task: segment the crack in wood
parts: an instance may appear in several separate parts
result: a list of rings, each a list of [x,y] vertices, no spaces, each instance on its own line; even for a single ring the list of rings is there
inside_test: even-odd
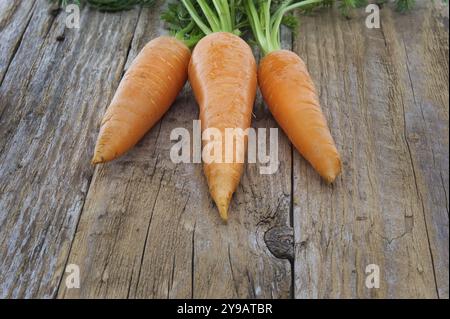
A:
[[[191,299],[194,299],[195,293],[195,237],[196,227],[197,225],[195,221],[192,233],[192,240],[191,263]]]
[[[440,297],[439,291],[439,287],[437,278],[433,252],[427,222],[425,205],[422,196],[417,179],[417,175],[414,160],[412,154],[411,148],[407,133],[408,132],[407,127],[406,114],[404,102],[402,99],[403,114],[404,126],[404,137],[407,147],[411,165],[413,173],[415,188],[422,208],[422,216],[424,221],[425,229],[428,245],[429,252],[431,260],[433,275],[437,297]],[[426,122],[424,117],[423,110],[420,104],[416,102],[415,91],[412,80],[411,75],[409,64],[410,64],[407,51],[406,46],[404,39],[403,40],[403,44],[406,60],[406,69],[408,76],[410,80],[410,89],[411,89],[415,105],[418,105],[420,109],[423,121]],[[434,153],[433,158],[434,160]]]
[[[149,237],[151,224],[153,215],[159,195],[162,184],[162,180],[163,180],[165,174],[165,170],[162,171],[161,177],[158,184],[158,187],[152,209],[151,208],[151,213],[148,225],[147,224],[147,229],[143,247],[141,255],[141,259],[138,272],[136,288],[135,292],[135,296],[137,296],[137,292],[139,287],[140,277],[141,279],[141,273],[145,258],[145,254],[147,247],[148,239]]]
[[[25,35],[26,31],[27,31],[33,16],[35,8],[35,4],[36,2],[34,1],[32,6],[30,10],[30,15],[27,21],[23,30],[20,34],[19,38],[15,45],[13,49],[13,51],[9,59],[6,64],[6,67],[2,76],[0,79],[0,86],[2,86],[3,82],[16,55],[22,43],[24,35]],[[3,112],[0,112],[0,120],[1,120]],[[10,19],[6,18],[5,20],[6,22]]]
[[[228,260],[231,273],[233,282],[234,290],[235,288],[236,297],[239,296],[238,289],[238,284],[236,280],[232,264],[231,255],[231,250],[229,242],[227,247],[228,256]]]

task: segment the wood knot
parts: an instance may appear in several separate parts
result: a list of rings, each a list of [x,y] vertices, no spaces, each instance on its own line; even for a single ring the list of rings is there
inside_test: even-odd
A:
[[[56,41],[59,42],[63,42],[65,39],[65,35],[60,35],[56,37]]]
[[[289,227],[276,227],[267,231],[264,236],[264,240],[270,252],[277,258],[283,259],[287,259],[293,262],[294,256],[294,238],[293,229]]]

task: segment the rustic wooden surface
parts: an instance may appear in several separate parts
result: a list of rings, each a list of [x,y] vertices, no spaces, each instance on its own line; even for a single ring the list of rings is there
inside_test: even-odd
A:
[[[411,297],[448,298],[449,116],[448,87],[448,9],[422,0],[414,12],[403,16],[384,7],[381,14],[382,29],[366,29],[362,12],[349,21],[334,12],[325,12],[302,18],[301,30],[294,38],[286,31],[283,36],[283,45],[296,51],[304,58],[317,85],[324,110],[344,160],[344,173],[333,187],[325,185],[280,132],[280,171],[274,175],[259,175],[257,165],[247,165],[241,184],[233,200],[229,225],[222,225],[207,191],[200,164],[174,165],[169,158],[171,130],[176,127],[191,128],[198,111],[188,84],[164,119],[127,155],[113,163],[94,168],[89,164],[100,120],[126,68],[146,42],[163,32],[158,16],[161,9],[135,9],[124,13],[108,14],[82,9],[80,30],[65,28],[65,16],[44,0],[28,1],[0,0],[0,297],[53,298],[222,298],[400,298]],[[277,127],[273,119],[259,98],[254,109],[253,127]],[[368,264],[379,264],[382,284],[379,289],[367,289],[365,269]],[[81,289],[67,289],[65,267],[71,263],[80,266]]]
[[[330,12],[305,19],[302,30],[295,42],[295,50],[304,57],[320,91],[321,100],[344,160],[344,173],[333,187],[325,186],[297,152],[294,157],[294,179],[295,291],[296,297],[429,297],[448,297],[448,185],[449,125],[448,82],[448,10],[437,10],[421,2],[417,9],[406,15],[396,14],[389,10],[381,10],[382,29],[368,29],[356,19],[347,21]],[[380,289],[365,290],[365,267],[370,264],[380,265],[382,277]]]

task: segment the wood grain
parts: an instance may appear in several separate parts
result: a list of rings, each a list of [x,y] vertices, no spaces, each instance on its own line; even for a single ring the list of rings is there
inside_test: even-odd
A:
[[[90,11],[83,11],[80,30],[65,30],[65,16],[51,14],[51,8],[46,0],[37,2],[31,19],[0,87],[0,137],[0,181],[0,293],[1,297],[49,298],[55,296],[94,169],[88,163],[95,137],[95,133],[105,102],[112,94],[118,83],[137,20],[137,11],[111,15]],[[62,35],[66,38],[62,41],[56,41]],[[107,27],[109,32],[98,32]]]
[[[35,1],[4,1],[0,1],[0,43],[2,44],[0,47],[0,86],[3,81],[6,72],[22,41],[23,36],[32,16],[35,5]]]
[[[403,58],[400,60],[403,67],[403,80],[409,96],[405,111],[405,131],[414,172],[415,183],[427,231],[427,235],[433,264],[437,291],[440,298],[449,298],[448,284],[449,280],[449,230],[449,198],[448,194],[449,182],[449,67],[449,45],[448,22],[449,16],[448,7],[442,9],[437,2],[437,6],[423,4],[410,15],[390,15],[385,18],[393,27],[394,32],[385,34],[393,46]],[[422,21],[421,25],[415,21]]]
[[[80,29],[66,29],[64,14],[44,0],[28,1],[0,0],[0,250],[0,298],[402,298],[448,298],[449,117],[448,88],[448,8],[422,0],[415,11],[400,16],[387,6],[381,10],[381,29],[367,29],[364,25],[365,14],[361,11],[351,20],[344,19],[335,11],[326,11],[305,17],[295,38],[283,30],[283,48],[293,48],[306,62],[319,91],[323,108],[344,161],[344,173],[333,186],[327,186],[292,147],[280,129],[279,136],[280,169],[275,175],[260,175],[258,164],[248,164],[232,203],[229,225],[223,225],[209,195],[201,164],[174,164],[170,159],[170,133],[174,128],[183,127],[192,130],[192,121],[198,118],[198,109],[188,84],[163,119],[133,150],[115,162],[94,168],[89,163],[102,116],[124,72],[141,48],[149,41],[164,32],[159,17],[163,1],[159,0],[156,7],[109,14],[82,9]],[[278,127],[258,95],[252,126],[256,128]],[[81,289],[67,289],[65,267],[71,263],[80,266]],[[368,264],[378,264],[381,272],[380,289],[367,289],[365,269]]]
[[[303,19],[302,29],[295,41],[295,50],[304,58],[319,89],[322,105],[344,161],[344,173],[334,186],[326,186],[306,162],[295,152],[294,171],[295,285],[297,298],[420,298],[448,297],[448,192],[448,38],[448,27],[441,24],[440,11],[423,5],[409,15],[400,15],[385,7],[381,12],[382,29],[367,29],[364,25],[365,16],[360,15],[349,21],[331,12]],[[381,268],[381,289],[367,289],[365,268],[370,264],[376,264]]]

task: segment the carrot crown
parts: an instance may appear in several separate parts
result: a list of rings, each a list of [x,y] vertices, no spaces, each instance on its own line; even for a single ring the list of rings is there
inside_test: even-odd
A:
[[[288,0],[284,1],[272,12],[272,0],[258,1],[257,6],[254,0],[244,0],[245,9],[254,38],[265,55],[269,54],[271,52],[281,49],[280,32],[281,25],[283,21],[283,17],[292,10],[300,8],[306,9],[316,5],[325,4],[328,0],[308,0],[300,1]]]
[[[215,32],[227,32],[237,34],[241,33],[235,28],[236,14],[236,1],[232,0],[231,1],[225,0],[212,0],[213,7],[210,6],[206,0],[197,0],[195,2],[200,8],[207,22],[205,23],[191,0],[181,0],[189,13],[193,20],[205,35]]]
[[[237,35],[241,35],[240,28],[246,26],[246,19],[243,7],[243,0],[181,0],[169,4],[168,9],[162,14],[162,19],[169,23],[169,28],[174,36],[183,41],[192,48],[202,37],[215,32],[228,32]]]

